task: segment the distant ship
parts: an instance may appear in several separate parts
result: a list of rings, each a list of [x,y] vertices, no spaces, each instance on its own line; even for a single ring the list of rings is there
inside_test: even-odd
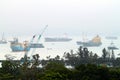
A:
[[[9,42],[12,44],[10,46],[13,52],[22,51],[28,51],[32,48],[44,48],[43,44],[39,43],[40,40],[42,35],[48,26],[49,25],[46,25],[42,32],[41,31],[41,35],[40,33],[37,39],[37,41],[38,42],[34,43],[34,40],[36,36],[35,34],[30,41],[31,42],[25,41],[23,43],[19,43],[18,38],[14,38],[14,40]],[[35,52],[35,49],[34,50]]]
[[[2,38],[0,41],[0,44],[6,44],[7,42],[8,41],[4,38],[4,34],[3,33]]]
[[[115,36],[107,36],[106,39],[117,39],[117,37]]]
[[[108,45],[108,50],[117,50],[120,49],[116,47],[112,41],[109,47]]]
[[[19,43],[17,38],[14,38],[14,41],[10,41],[11,45],[10,43],[10,47],[12,50],[12,52],[16,52],[25,51],[29,51],[30,50],[30,46],[29,48],[28,43]]]
[[[98,35],[91,40],[86,42],[79,41],[75,42],[78,44],[76,45],[81,45],[87,47],[97,47],[101,45],[102,45],[101,39]]]
[[[67,42],[73,40],[71,38],[63,37],[46,37],[45,40],[45,42]]]
[[[28,51],[32,48],[44,48],[43,44],[37,43],[30,43],[27,41],[22,42],[24,43],[19,43],[17,38],[14,38],[14,41],[10,41],[11,45],[10,46],[13,52],[27,51]]]
[[[44,48],[44,45],[41,43],[32,43],[28,46],[30,46],[30,48]]]

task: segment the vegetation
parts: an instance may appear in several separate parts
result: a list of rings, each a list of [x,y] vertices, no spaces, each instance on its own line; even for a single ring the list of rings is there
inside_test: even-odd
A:
[[[50,58],[50,56],[47,57],[47,60],[42,60],[38,59],[40,58],[38,54],[34,55],[33,54],[33,59],[31,60],[26,56],[21,60],[20,61],[8,60],[2,62],[2,66],[0,69],[0,80],[120,80],[120,59],[118,58],[116,58],[116,59],[109,55],[111,53],[108,53],[104,47],[103,52],[102,50],[103,54],[100,58],[97,54],[90,51],[86,48],[84,48],[80,47],[77,53],[74,53],[72,49],[70,52],[65,52],[63,56],[63,58],[59,58],[61,57],[58,55],[54,58]],[[42,65],[42,67],[39,66]],[[69,66],[71,67],[68,67]]]

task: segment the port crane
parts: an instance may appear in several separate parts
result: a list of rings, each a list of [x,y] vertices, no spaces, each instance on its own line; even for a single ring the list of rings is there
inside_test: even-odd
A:
[[[41,38],[41,37],[45,31],[47,29],[48,25],[46,25],[42,32],[39,34],[38,38],[36,43],[40,43],[39,42]],[[28,56],[27,56],[29,52],[30,51],[25,50],[25,55],[24,53],[23,61],[21,62],[25,63],[27,60]],[[32,57],[32,56],[36,49],[37,48],[34,48],[30,56],[30,61]],[[34,35],[31,40],[30,43],[30,44],[33,43],[34,40],[36,35]]]
[[[38,43],[39,43],[39,42],[41,38],[41,37],[45,31],[48,26],[47,24],[41,33],[38,37],[37,41],[35,42]],[[36,51],[36,48],[34,48],[30,56],[32,58],[33,53]]]

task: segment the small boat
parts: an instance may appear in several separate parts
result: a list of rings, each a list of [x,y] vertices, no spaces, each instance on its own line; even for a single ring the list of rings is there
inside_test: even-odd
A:
[[[101,39],[98,35],[91,40],[85,42],[79,41],[75,42],[78,44],[76,45],[81,45],[87,47],[97,47],[101,45],[102,45]]]
[[[0,41],[0,44],[6,44],[7,42],[5,38],[4,39],[4,35],[3,33],[2,38]]]
[[[109,47],[108,45],[108,50],[117,50],[120,49],[116,47],[112,41]]]

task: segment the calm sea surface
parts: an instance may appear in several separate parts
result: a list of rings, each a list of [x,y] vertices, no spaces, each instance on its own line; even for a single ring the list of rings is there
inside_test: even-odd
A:
[[[79,40],[82,41],[82,38],[80,37],[72,37],[73,40],[69,42],[44,42],[44,37],[42,37],[40,41],[40,43],[44,43],[42,44],[46,47],[44,48],[35,49],[34,52],[32,48],[28,53],[28,57],[29,56],[36,54],[39,54],[41,59],[44,59],[42,58],[46,59],[46,56],[56,57],[54,56],[58,55],[62,57],[65,51],[66,52],[70,52],[71,49],[75,51],[73,52],[76,53],[78,48],[79,48],[79,45],[75,44],[77,43],[75,42]],[[14,57],[14,59],[18,60],[22,57],[24,56],[25,52],[12,52],[10,47],[10,43],[9,42],[6,44],[0,44],[0,60],[4,60],[7,58],[5,57],[6,55],[9,56]],[[110,45],[111,41],[113,41],[117,48],[118,47],[120,49],[120,38],[119,38],[115,40],[109,40],[104,38],[106,37],[101,37],[102,41],[102,45],[99,47],[89,47],[88,49],[94,53],[97,53],[100,57],[102,54],[102,49],[104,48],[108,49],[106,48]],[[26,40],[30,41],[31,39],[31,37],[18,37],[19,41],[19,42],[23,43],[22,42]],[[115,51],[115,56],[118,57],[119,57],[120,50],[116,50]],[[12,40],[12,38],[7,38],[8,41]],[[92,37],[88,38],[91,39],[92,39]],[[36,42],[36,41],[37,40],[33,41]]]

